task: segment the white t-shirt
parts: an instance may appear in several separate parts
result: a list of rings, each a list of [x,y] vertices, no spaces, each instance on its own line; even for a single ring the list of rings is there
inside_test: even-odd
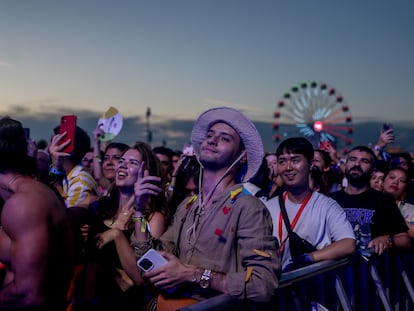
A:
[[[293,230],[300,236],[312,244],[319,250],[334,242],[346,238],[350,238],[355,239],[355,235],[343,209],[336,201],[329,197],[318,192],[314,192],[306,205]],[[279,224],[280,210],[278,197],[274,197],[265,203],[272,217],[273,223],[273,234],[279,241],[280,246],[287,236],[287,230],[284,222],[282,220],[282,239],[279,234]],[[285,205],[289,219],[291,224],[302,204],[297,204],[292,202],[286,197]],[[284,269],[290,261],[291,257],[289,249],[289,239],[287,239],[284,252],[281,259],[282,263],[282,269]]]

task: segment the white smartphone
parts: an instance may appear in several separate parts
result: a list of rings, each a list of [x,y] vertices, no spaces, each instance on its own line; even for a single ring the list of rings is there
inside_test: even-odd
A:
[[[167,263],[168,261],[159,253],[155,250],[154,249],[150,249],[137,261],[137,265],[142,271],[147,272],[157,268]]]

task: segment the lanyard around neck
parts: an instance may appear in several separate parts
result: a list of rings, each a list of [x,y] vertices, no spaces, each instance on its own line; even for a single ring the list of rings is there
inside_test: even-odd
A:
[[[310,191],[305,198],[300,207],[293,220],[290,225],[292,230],[293,230],[301,215],[305,207],[310,199],[312,195],[312,191]],[[282,213],[280,213],[279,218],[279,239],[282,244],[282,238],[283,224]],[[287,194],[286,190],[283,194],[283,201],[286,202]]]

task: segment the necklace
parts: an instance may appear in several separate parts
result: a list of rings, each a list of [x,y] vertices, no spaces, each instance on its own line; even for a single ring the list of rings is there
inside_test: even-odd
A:
[[[19,175],[15,175],[14,177],[10,178],[9,183],[8,181],[6,191],[9,192],[13,192],[10,188],[17,179],[18,178],[23,176]]]

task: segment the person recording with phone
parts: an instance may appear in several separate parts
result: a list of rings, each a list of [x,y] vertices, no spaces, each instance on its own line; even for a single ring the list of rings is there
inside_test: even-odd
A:
[[[59,132],[60,126],[54,128],[55,135],[52,138],[49,145],[49,153],[51,157],[52,163],[49,169],[49,173],[52,183],[58,190],[65,202],[66,207],[78,206],[83,204],[85,207],[92,201],[96,200],[99,195],[98,186],[96,181],[91,175],[81,164],[82,159],[86,152],[90,149],[91,143],[88,134],[80,127],[75,124],[73,126],[73,136],[66,141],[67,131]],[[73,150],[69,152],[65,152],[65,148],[71,144],[73,145]]]
[[[86,301],[94,302],[94,310],[108,309],[132,310],[137,305],[145,305],[145,291],[141,284],[134,282],[135,275],[127,272],[129,258],[133,259],[133,268],[138,272],[134,252],[130,245],[130,238],[134,230],[145,242],[150,236],[157,238],[164,232],[167,226],[167,220],[169,215],[164,196],[161,192],[161,164],[149,145],[143,142],[138,142],[126,150],[120,157],[115,169],[115,184],[108,196],[102,197],[89,208],[94,214],[89,234],[88,247],[86,251],[87,263]],[[157,190],[157,194],[146,200],[144,209],[140,212],[135,211],[136,200],[145,190],[136,185],[138,179],[146,178],[143,175],[149,175],[147,185]]]
[[[373,148],[372,148],[377,159],[381,161],[387,162],[389,159],[389,155],[385,150],[387,146],[395,141],[395,136],[394,129],[391,123],[384,123],[380,132],[377,142]]]

